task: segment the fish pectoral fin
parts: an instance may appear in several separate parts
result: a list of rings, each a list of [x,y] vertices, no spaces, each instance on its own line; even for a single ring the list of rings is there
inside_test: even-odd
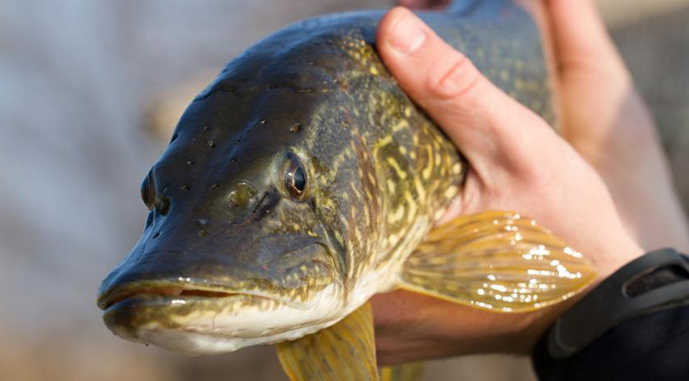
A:
[[[334,325],[296,340],[283,342],[276,345],[279,359],[283,369],[291,380],[378,380],[378,375],[374,336],[373,319],[370,305],[368,302]]]
[[[416,381],[420,380],[423,372],[424,366],[423,362],[411,362],[397,365],[381,367],[380,370],[380,381]]]
[[[530,219],[513,212],[503,212],[491,211],[460,217],[446,224],[434,228],[411,255],[405,264],[401,276],[401,288],[458,303],[499,312],[525,312],[541,308],[565,300],[586,288],[595,278],[595,272],[587,260],[579,253],[571,249],[560,239]]]

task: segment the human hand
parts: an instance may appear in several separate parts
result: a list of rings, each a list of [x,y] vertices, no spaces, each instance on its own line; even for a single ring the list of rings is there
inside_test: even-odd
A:
[[[468,160],[469,168],[464,190],[446,218],[488,210],[515,210],[525,213],[552,231],[589,258],[601,277],[605,277],[643,251],[625,229],[605,184],[591,166],[541,118],[509,97],[483,77],[464,56],[447,45],[415,16],[405,8],[395,8],[384,17],[379,26],[377,37],[378,51],[389,69],[402,87],[442,128]],[[529,350],[541,334],[572,301],[566,302],[537,312],[518,314],[501,314],[482,311],[403,291],[373,297],[378,359],[383,364],[460,354],[483,352],[524,352]]]
[[[669,246],[685,252],[689,250],[689,226],[672,183],[667,164],[652,118],[635,88],[630,75],[605,28],[592,0],[514,0],[529,10],[539,23],[545,37],[552,45],[556,71],[555,86],[558,91],[560,126],[563,137],[595,168],[606,184],[626,228],[647,251]],[[398,0],[399,4],[412,9],[444,9],[452,0]]]
[[[626,228],[647,251],[669,246],[689,252],[689,228],[672,183],[653,120],[635,89],[629,73],[604,26],[591,0],[543,0],[546,7],[546,17],[550,25],[557,69],[556,76],[560,103],[562,136],[597,170],[607,185]]]

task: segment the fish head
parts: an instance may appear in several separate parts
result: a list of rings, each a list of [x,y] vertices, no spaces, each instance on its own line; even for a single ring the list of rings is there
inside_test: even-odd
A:
[[[297,38],[294,46],[253,50],[231,63],[211,86],[199,95],[182,116],[168,148],[143,181],[140,193],[149,211],[144,232],[134,248],[101,283],[97,305],[104,310],[104,321],[111,331],[126,339],[193,354],[228,352],[245,346],[295,339],[337,321],[353,308],[346,298],[352,287],[352,275],[361,258],[351,256],[353,241],[359,249],[367,245],[363,239],[354,240],[351,217],[355,216],[358,232],[376,229],[373,214],[375,199],[355,196],[370,192],[375,185],[365,182],[361,164],[371,160],[356,154],[356,137],[349,126],[352,108],[358,107],[339,82],[333,67],[347,62],[321,52],[325,43],[307,43]]]

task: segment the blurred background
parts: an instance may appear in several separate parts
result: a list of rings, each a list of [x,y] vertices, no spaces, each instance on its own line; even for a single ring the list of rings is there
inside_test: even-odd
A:
[[[85,0],[42,1],[4,0],[0,2],[0,291],[0,375],[5,380],[284,380],[272,348],[251,348],[223,356],[191,358],[126,342],[112,335],[103,325],[94,298],[101,279],[134,245],[143,226],[146,210],[139,198],[140,181],[164,149],[171,130],[184,107],[231,58],[272,31],[298,19],[331,12],[367,8],[388,8],[392,0],[211,0],[197,1],[167,0],[125,0],[105,2]],[[599,4],[608,25],[658,123],[685,206],[689,203],[689,0],[599,0]],[[533,380],[527,360],[494,355],[437,361],[428,366],[424,379]]]

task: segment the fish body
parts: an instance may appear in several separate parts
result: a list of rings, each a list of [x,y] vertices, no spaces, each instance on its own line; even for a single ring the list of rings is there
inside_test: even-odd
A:
[[[142,196],[150,211],[142,237],[130,253],[102,282],[99,299],[105,322],[114,333],[127,339],[194,354],[229,352],[246,346],[295,340],[329,327],[359,309],[372,295],[404,285],[441,297],[444,291],[452,299],[452,291],[422,279],[420,267],[404,270],[406,264],[444,264],[427,258],[409,259],[462,188],[467,166],[460,153],[434,123],[398,86],[376,54],[374,34],[383,12],[371,11],[317,17],[288,26],[253,46],[228,64],[217,79],[192,102],[179,122],[168,148],[142,183]],[[547,74],[538,30],[526,13],[506,0],[467,2],[451,12],[419,14],[447,42],[466,54],[481,71],[506,92],[546,118],[552,118]],[[490,216],[485,226],[516,226],[519,216]],[[489,302],[476,302],[470,295],[458,301],[490,308]],[[468,225],[473,235],[483,231],[483,224]]]

